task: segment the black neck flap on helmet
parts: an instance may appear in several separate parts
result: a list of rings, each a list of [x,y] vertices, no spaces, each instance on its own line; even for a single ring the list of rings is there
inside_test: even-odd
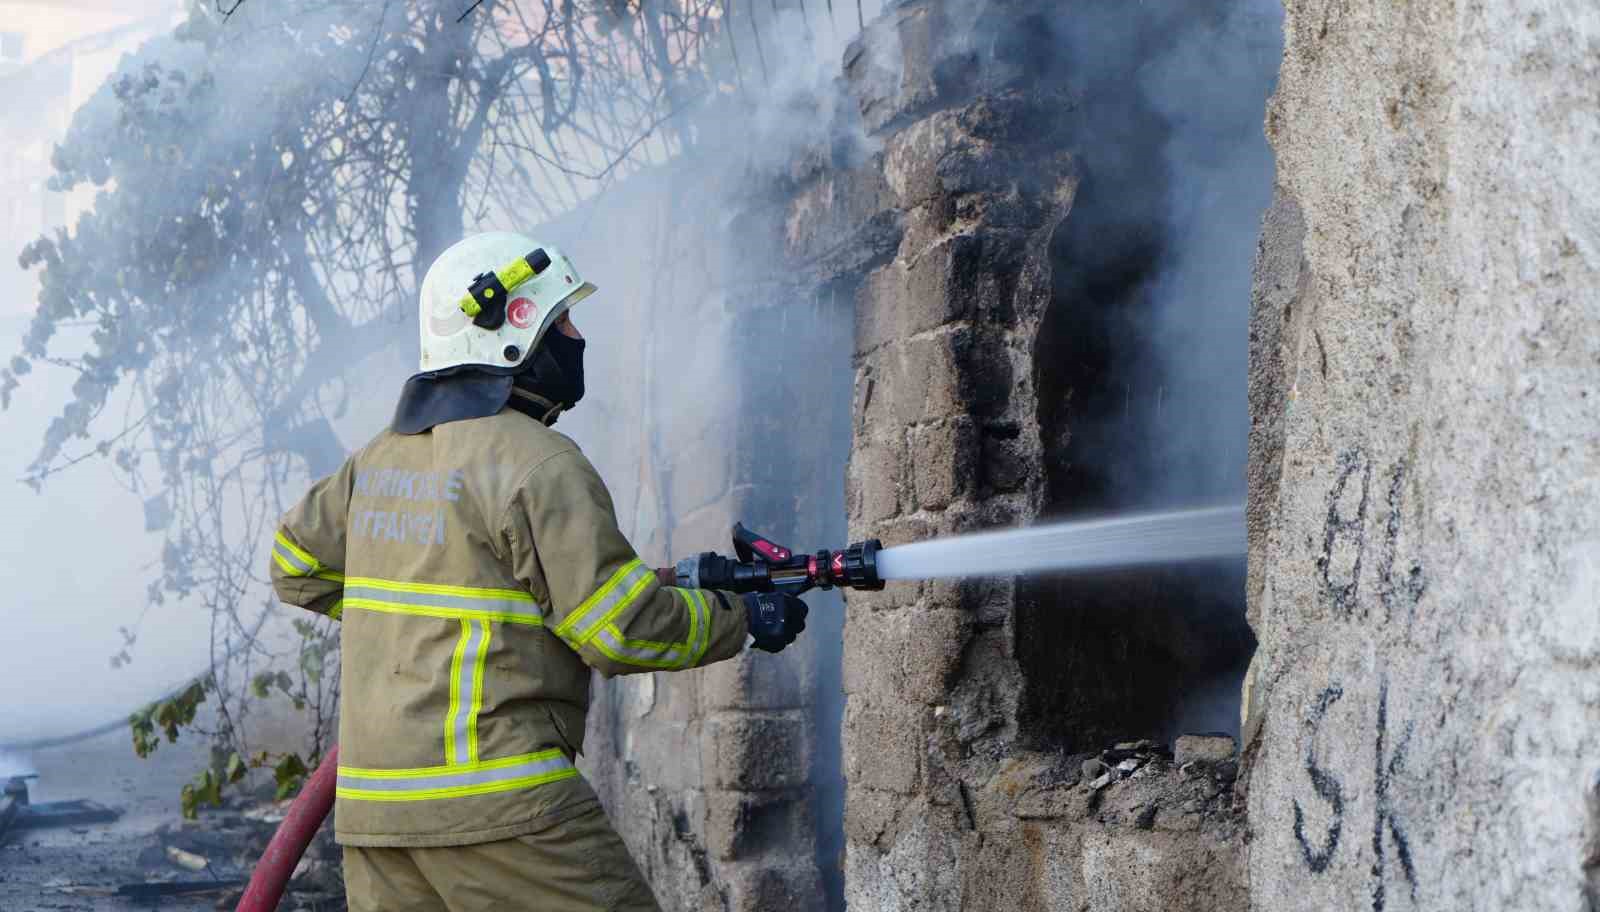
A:
[[[420,434],[439,424],[493,415],[502,410],[510,397],[514,379],[510,374],[499,374],[474,366],[459,366],[440,370],[420,373],[409,378],[404,385],[391,426],[392,430],[403,435]]]

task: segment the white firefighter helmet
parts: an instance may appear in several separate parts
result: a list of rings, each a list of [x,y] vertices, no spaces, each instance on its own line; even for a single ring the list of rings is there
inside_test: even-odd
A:
[[[429,372],[459,366],[478,366],[508,373],[520,366],[563,313],[597,289],[581,279],[573,264],[557,249],[513,232],[490,232],[468,236],[442,252],[425,274],[420,293],[420,371]]]

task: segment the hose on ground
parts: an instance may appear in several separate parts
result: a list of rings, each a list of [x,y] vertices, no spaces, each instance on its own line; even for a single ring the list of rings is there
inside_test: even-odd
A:
[[[330,749],[313,774],[304,784],[255,867],[248,885],[236,908],[236,912],[274,912],[300,859],[332,807],[336,789],[338,749],[336,745]]]

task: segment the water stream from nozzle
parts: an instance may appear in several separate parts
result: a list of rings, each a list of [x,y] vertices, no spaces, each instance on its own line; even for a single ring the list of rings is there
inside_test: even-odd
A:
[[[1052,571],[1083,570],[1241,556],[1247,548],[1243,505],[1232,505],[1063,522],[1042,526],[959,536],[886,548],[877,554],[877,573],[883,580],[1022,575]]]

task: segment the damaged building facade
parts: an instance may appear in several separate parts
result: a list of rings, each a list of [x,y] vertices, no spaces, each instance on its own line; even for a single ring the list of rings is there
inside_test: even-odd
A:
[[[728,544],[736,520],[800,551],[877,537],[887,546],[1083,517],[1244,502],[1246,559],[1082,573],[894,581],[878,592],[811,594],[808,632],[779,656],[755,652],[694,672],[614,678],[595,687],[583,766],[668,912],[1050,910],[1600,910],[1600,292],[1600,10],[1593,2],[1352,4],[1345,0],[887,0],[856,36],[819,83],[739,118],[672,121],[695,153],[639,171],[539,235],[557,238],[603,289],[578,320],[608,323],[610,339],[586,352],[593,397],[560,421],[606,476],[623,529],[653,567]],[[724,35],[810,28],[801,0],[739,6]],[[744,72],[750,82],[794,83],[772,42]],[[0,828],[26,814],[16,784],[0,800]],[[316,851],[321,892],[334,893],[332,844]]]
[[[650,218],[591,217],[571,229],[580,262],[638,250],[645,266],[608,286],[643,357],[623,368],[625,446],[594,455],[645,558],[658,564],[726,544],[735,519],[800,549],[877,536],[886,546],[956,533],[1167,505],[1181,499],[1139,485],[1188,463],[1143,452],[1152,430],[1204,410],[1177,377],[1143,369],[1163,352],[1156,301],[1173,244],[1170,110],[1117,86],[1144,78],[1139,62],[1184,52],[1169,28],[1178,17],[1212,17],[1210,32],[1263,61],[1268,78],[1247,127],[1272,145],[1254,197],[1236,311],[1238,422],[1217,430],[1239,449],[1189,477],[1195,500],[1249,496],[1249,568],[1179,567],[1078,577],[893,583],[882,592],[815,596],[808,636],[782,656],[748,655],[702,672],[607,682],[591,714],[590,773],[667,909],[861,908],[865,910],[1600,908],[1596,662],[1600,652],[1600,580],[1595,492],[1600,363],[1595,293],[1600,191],[1577,150],[1596,148],[1597,13],[1571,1],[1513,15],[1430,2],[1358,9],[1330,0],[1241,19],[1225,4],[1145,6],[1125,14],[1123,55],[1062,39],[1060,4],[918,0],[890,5],[844,55],[836,131],[782,168],[749,179],[684,172],[617,205]],[[733,414],[702,414],[694,405],[712,387],[740,401]],[[693,355],[708,346],[739,353],[715,366]]]

